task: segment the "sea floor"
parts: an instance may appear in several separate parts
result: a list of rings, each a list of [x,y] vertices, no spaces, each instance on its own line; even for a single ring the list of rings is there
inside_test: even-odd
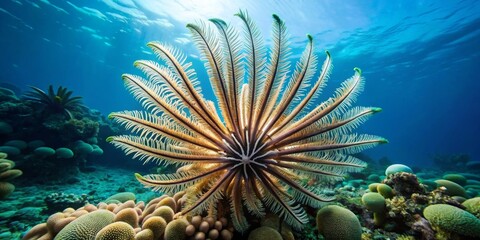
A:
[[[458,171],[426,170],[415,173],[403,173],[393,174],[394,177],[383,180],[385,168],[377,168],[352,175],[337,184],[335,188],[330,190],[330,195],[335,195],[336,199],[333,204],[340,205],[354,212],[361,222],[362,230],[362,239],[388,240],[393,239],[436,239],[437,230],[427,226],[419,230],[409,229],[406,220],[410,219],[414,225],[416,220],[411,217],[422,213],[426,205],[437,204],[447,204],[461,207],[459,202],[466,200],[448,196],[448,192],[456,187],[463,192],[450,195],[468,195],[472,198],[479,195],[480,189],[480,178],[478,172]],[[95,166],[94,171],[86,172],[79,172],[73,178],[50,181],[31,179],[24,176],[15,179],[14,183],[16,187],[15,191],[6,198],[0,200],[0,240],[21,239],[24,234],[37,224],[46,222],[49,216],[70,207],[77,209],[88,203],[97,204],[118,193],[125,192],[135,193],[136,202],[142,201],[147,202],[162,195],[162,193],[154,192],[144,186],[135,179],[133,170],[124,168],[115,168],[103,166]],[[375,226],[371,211],[365,209],[362,196],[372,191],[371,186],[381,182],[388,184],[395,189],[395,197],[386,200],[387,215],[386,224],[382,227]],[[310,209],[309,213],[310,223],[300,232],[292,232],[296,239],[323,239],[316,229],[315,220],[316,209]],[[447,179],[460,178],[467,179],[464,184],[466,191],[459,185],[435,188],[440,184],[448,186],[454,183],[446,180],[433,180],[442,178]],[[424,186],[431,185],[430,190],[414,189],[420,185],[416,177],[423,179]],[[441,236],[455,236],[447,239],[466,239],[457,235],[448,235]],[[233,239],[244,239],[235,235]],[[457,172],[462,174],[444,174]],[[423,238],[430,235],[434,238]]]
[[[138,201],[147,201],[161,195],[146,188],[136,180],[132,171],[118,168],[109,168],[98,166],[95,171],[86,173],[81,173],[76,176],[77,182],[68,184],[60,180],[43,184],[29,185],[27,179],[18,178],[15,191],[5,199],[0,200],[0,240],[21,239],[21,236],[32,227],[40,223],[45,222],[50,215],[55,213],[55,209],[49,209],[45,200],[49,195],[56,194],[65,194],[70,196],[63,197],[64,199],[77,199],[77,202],[83,200],[82,195],[89,202],[95,204],[106,199],[110,196],[120,192],[134,192]],[[74,205],[74,200],[69,205]]]

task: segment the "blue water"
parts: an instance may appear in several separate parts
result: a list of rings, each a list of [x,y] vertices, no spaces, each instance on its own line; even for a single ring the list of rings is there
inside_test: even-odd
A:
[[[132,67],[133,60],[154,58],[145,45],[149,41],[156,40],[169,43],[183,50],[193,62],[200,79],[206,77],[201,63],[191,41],[185,25],[198,19],[221,18],[234,24],[240,22],[232,15],[240,9],[246,9],[257,23],[268,42],[273,13],[278,14],[286,23],[292,38],[294,56],[298,56],[304,47],[307,33],[313,34],[318,54],[322,60],[324,50],[329,50],[333,57],[335,67],[324,96],[329,97],[329,92],[353,74],[352,67],[361,67],[367,80],[365,89],[356,104],[381,107],[385,111],[376,115],[359,130],[385,137],[391,142],[366,152],[374,158],[388,156],[392,161],[427,167],[436,153],[468,153],[473,159],[480,160],[480,147],[478,143],[480,132],[480,103],[478,70],[480,66],[480,1],[382,1],[280,1],[222,1],[218,0],[198,1],[109,0],[105,1],[3,0],[0,4],[0,33],[1,59],[0,82],[12,84],[24,91],[31,85],[45,89],[51,84],[65,86],[84,98],[85,104],[106,114],[115,111],[140,108],[125,89],[120,78],[122,73],[140,73]],[[203,87],[208,99],[213,99],[207,90],[209,86],[208,81],[202,81]]]

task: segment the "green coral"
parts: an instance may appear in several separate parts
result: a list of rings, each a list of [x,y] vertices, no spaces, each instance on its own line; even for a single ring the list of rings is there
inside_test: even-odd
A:
[[[467,195],[464,188],[458,184],[448,180],[440,179],[435,181],[436,182],[438,187],[445,187],[446,189],[446,193],[451,196],[458,196],[467,197]]]
[[[355,214],[349,210],[345,208],[339,206],[333,205],[329,205],[319,210],[316,217],[316,221],[317,227],[320,233],[324,236],[326,240],[334,239],[339,240],[360,240],[362,233],[362,229],[359,221]]]
[[[454,233],[460,235],[478,238],[480,237],[480,220],[478,219],[472,214],[459,208],[450,205],[444,204],[437,204],[428,206],[424,209],[423,213],[426,219],[433,225],[435,225],[444,230],[448,232]]]
[[[362,197],[362,201],[364,205],[366,208],[374,213],[374,222],[376,226],[381,226],[384,224],[386,208],[385,203],[386,205],[385,199],[381,194],[377,193],[365,193]]]
[[[392,198],[394,196],[394,192],[392,188],[386,184],[381,183],[383,184],[378,184],[376,187],[377,192],[383,196],[383,197],[388,198]]]
[[[478,218],[480,218],[480,197],[476,197],[467,200],[462,203],[463,206],[465,206],[466,210],[471,213],[475,215]]]
[[[105,210],[98,210],[93,212],[83,215],[70,223],[57,234],[54,240],[85,240],[94,239],[97,233],[103,228],[113,222],[115,216],[112,212]]]
[[[133,240],[135,237],[135,232],[133,228],[128,224],[124,222],[114,222],[101,229],[96,235],[95,240]]]
[[[466,185],[467,182],[467,178],[464,176],[460,174],[445,174],[443,177],[443,179],[451,181],[456,183],[462,186]]]

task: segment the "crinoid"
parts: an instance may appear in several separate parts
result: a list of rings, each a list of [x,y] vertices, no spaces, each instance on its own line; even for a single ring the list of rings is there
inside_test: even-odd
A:
[[[277,213],[289,225],[299,228],[308,220],[302,204],[318,207],[320,202],[333,200],[321,194],[322,189],[310,187],[306,184],[310,178],[324,183],[339,180],[347,172],[360,170],[366,165],[361,161],[349,155],[387,141],[383,138],[369,135],[351,134],[352,130],[381,109],[368,107],[350,107],[363,87],[361,71],[356,68],[354,76],[342,83],[331,98],[319,104],[313,103],[326,81],[332,66],[328,52],[318,77],[313,81],[317,66],[312,37],[308,36],[307,46],[297,63],[293,73],[289,74],[290,63],[288,59],[290,55],[284,22],[277,16],[273,14],[272,48],[267,52],[258,29],[245,12],[236,13],[243,23],[243,32],[237,32],[235,28],[218,19],[210,19],[211,23],[187,24],[195,44],[201,52],[218,105],[202,96],[194,70],[179,51],[162,43],[152,42],[147,44],[164,64],[146,60],[136,61],[134,65],[146,75],[148,79],[128,74],[123,75],[124,84],[143,105],[147,112],[131,111],[112,113],[109,117],[132,131],[135,135],[110,137],[106,139],[127,153],[146,162],[154,160],[166,164],[177,164],[181,166],[176,173],[143,176],[136,174],[137,179],[143,184],[156,190],[169,193],[186,190],[188,196],[182,214],[195,213],[215,209],[219,201],[224,201],[230,205],[231,218],[238,232],[246,230],[249,225],[246,216],[262,217],[267,212]]]
[[[71,111],[77,108],[86,108],[82,103],[82,97],[78,96],[72,98],[72,91],[64,87],[59,86],[56,93],[55,92],[52,85],[49,84],[48,93],[34,86],[30,86],[31,90],[25,94],[25,99],[31,101],[39,103],[43,106],[42,113],[46,114],[59,113],[63,114],[69,119],[73,118]]]

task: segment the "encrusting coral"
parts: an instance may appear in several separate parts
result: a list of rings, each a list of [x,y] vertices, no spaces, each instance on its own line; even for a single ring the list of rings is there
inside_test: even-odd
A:
[[[165,44],[153,42],[147,44],[165,65],[146,60],[136,61],[134,65],[146,74],[148,79],[129,74],[122,75],[125,85],[142,104],[147,111],[129,111],[113,113],[108,116],[137,135],[110,137],[106,140],[135,157],[147,162],[156,160],[160,163],[182,165],[175,173],[158,175],[136,176],[139,181],[155,190],[171,193],[186,189],[186,204],[180,212],[185,215],[200,214],[206,211],[214,213],[221,202],[230,204],[230,217],[237,231],[248,230],[250,220],[262,218],[269,212],[277,213],[287,224],[300,229],[309,219],[301,204],[319,207],[322,202],[334,200],[322,194],[326,184],[342,179],[345,173],[358,171],[365,167],[365,163],[350,155],[388,141],[381,137],[351,133],[355,128],[382,109],[373,107],[351,107],[364,85],[360,69],[355,68],[353,76],[341,84],[332,97],[319,104],[314,104],[326,82],[332,67],[332,60],[328,52],[317,79],[313,79],[317,71],[318,62],[315,53],[312,36],[308,35],[305,49],[291,74],[290,69],[288,34],[284,23],[277,15],[273,15],[272,48],[268,52],[257,27],[247,13],[241,11],[236,15],[243,22],[242,33],[219,19],[211,19],[211,26],[204,22],[186,25],[192,34],[192,39],[199,49],[215,94],[218,105],[203,98],[195,72],[179,51]],[[313,179],[325,186],[313,187],[303,183]]]

